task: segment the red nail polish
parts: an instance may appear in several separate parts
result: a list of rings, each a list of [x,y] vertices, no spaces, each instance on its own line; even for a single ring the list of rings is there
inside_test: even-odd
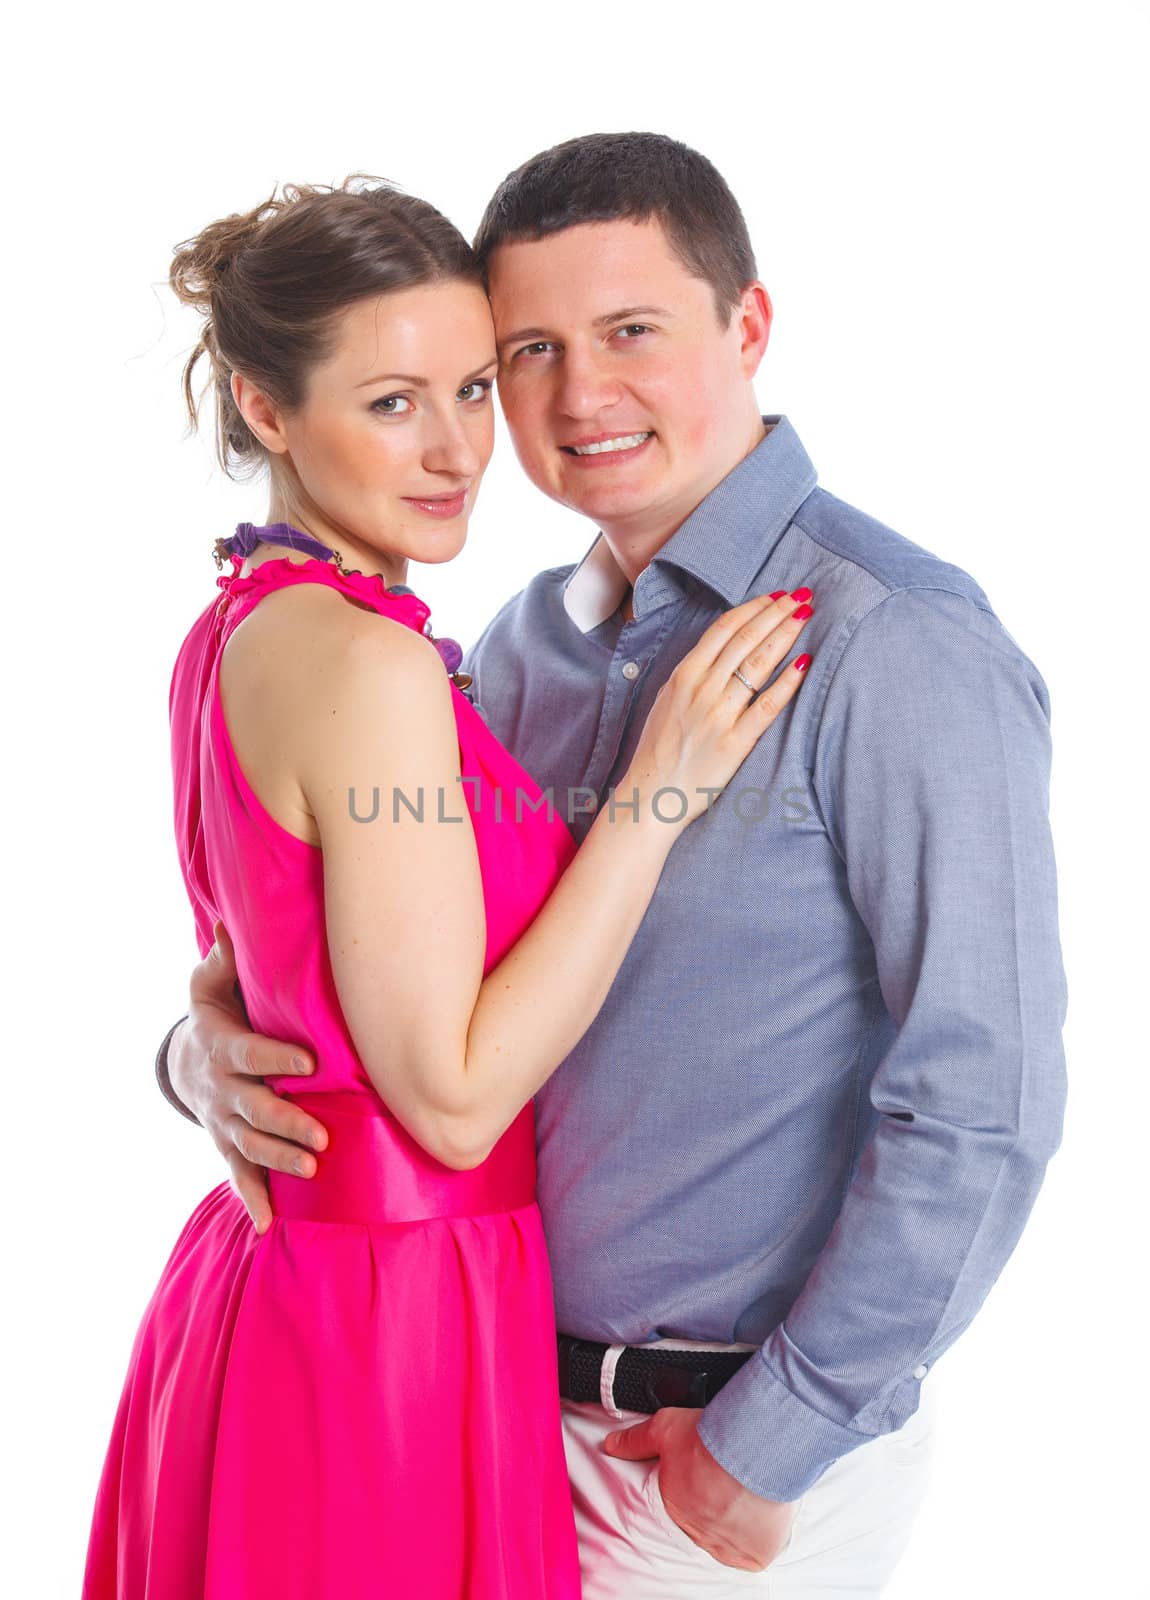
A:
[[[802,604],[791,613],[793,619],[801,620],[813,615],[813,607],[807,604]]]
[[[776,601],[784,596],[788,592],[784,590],[780,590],[771,593],[769,597],[772,601]]]
[[[803,586],[792,592],[791,597],[801,602],[809,601],[813,595],[813,591],[808,587]]]
[[[805,653],[794,660],[793,666],[795,670],[801,673],[806,671],[810,663],[812,658],[809,653]]]

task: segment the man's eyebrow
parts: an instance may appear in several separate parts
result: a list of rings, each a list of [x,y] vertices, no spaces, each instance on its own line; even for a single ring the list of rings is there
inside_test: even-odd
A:
[[[669,309],[653,306],[632,306],[615,311],[594,320],[593,327],[603,327],[615,322],[624,322],[643,316],[653,315],[665,318],[673,318],[673,313]]]
[[[387,373],[376,375],[358,384],[357,388],[366,387],[385,382],[393,381],[400,382],[419,388],[428,388],[429,380],[425,377],[399,373]],[[497,357],[492,357],[488,361],[465,376],[461,382],[461,388],[497,365]]]
[[[669,309],[653,306],[633,306],[614,311],[594,319],[592,325],[596,328],[604,327],[616,322],[623,322],[650,315],[673,319],[674,315]],[[499,349],[504,349],[509,345],[525,341],[550,339],[554,337],[550,330],[540,327],[528,327],[519,329],[499,340]]]
[[[545,339],[550,337],[549,331],[538,327],[528,327],[517,330],[498,341],[499,348],[502,349],[511,344],[527,340]]]

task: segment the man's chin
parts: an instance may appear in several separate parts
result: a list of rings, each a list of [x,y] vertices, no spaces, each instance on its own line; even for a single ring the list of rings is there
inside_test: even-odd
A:
[[[641,515],[645,509],[653,505],[657,498],[657,486],[648,482],[628,484],[599,480],[573,483],[568,479],[559,485],[553,497],[570,509],[593,520],[604,521]]]

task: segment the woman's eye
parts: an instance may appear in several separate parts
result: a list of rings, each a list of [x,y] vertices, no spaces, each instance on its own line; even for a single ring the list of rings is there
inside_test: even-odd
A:
[[[413,409],[411,401],[404,395],[390,395],[380,398],[372,403],[371,409],[381,414],[388,415],[396,415],[403,414]]]
[[[475,403],[484,401],[490,393],[493,385],[491,380],[475,380],[462,388],[459,392],[457,398],[465,402]]]

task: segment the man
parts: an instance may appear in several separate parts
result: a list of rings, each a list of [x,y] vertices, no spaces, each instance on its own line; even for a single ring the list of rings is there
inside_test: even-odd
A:
[[[583,834],[627,763],[657,689],[717,613],[753,595],[786,591],[816,607],[801,644],[813,657],[803,690],[740,770],[737,781],[674,849],[648,913],[599,1017],[538,1098],[539,1193],[555,1276],[565,1428],[588,1597],[876,1595],[899,1556],[922,1489],[930,1368],[970,1320],[1015,1244],[1061,1131],[1063,998],[1047,808],[1048,708],[1044,685],[971,578],[817,488],[814,469],[787,419],[759,417],[751,384],[767,345],[772,312],[736,202],[712,165],[674,140],[645,134],[579,138],[533,159],[500,186],[479,229],[500,351],[500,396],[519,458],[533,483],[602,530],[580,564],[543,572],[492,621],[467,661],[489,724]],[[268,1218],[257,1163],[311,1173],[314,1124],[252,1079],[284,1071],[291,1048],[249,1035],[233,998],[234,969],[218,951],[196,972],[191,1018],[172,1038],[171,1082],[222,1148],[255,1219]]]

